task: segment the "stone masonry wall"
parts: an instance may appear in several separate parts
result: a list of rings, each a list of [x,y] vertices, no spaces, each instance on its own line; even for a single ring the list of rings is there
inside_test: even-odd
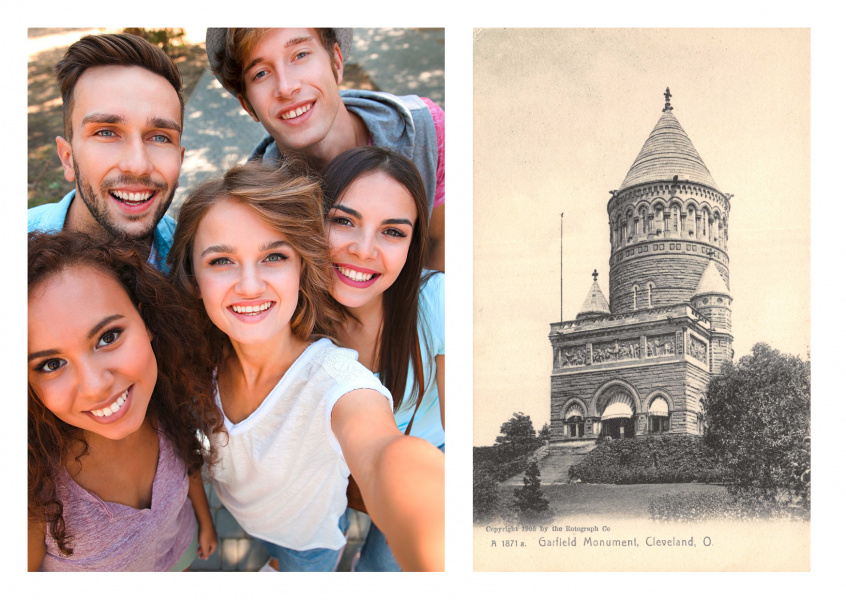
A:
[[[655,285],[652,294],[652,306],[656,307],[688,302],[695,291],[710,259],[706,256],[650,250],[639,257],[611,267],[609,287],[610,297],[610,307],[612,314],[634,310],[632,289],[634,285],[639,285],[637,309],[647,308],[647,285],[650,281]],[[728,280],[727,269],[722,265],[717,265],[724,279]],[[671,242],[662,242],[650,245],[669,247]]]
[[[709,376],[706,370],[687,361],[669,362],[613,369],[603,369],[553,375],[551,379],[551,413],[550,424],[551,442],[561,442],[565,441],[562,409],[572,399],[579,399],[587,408],[589,416],[599,416],[594,405],[594,397],[601,387],[611,381],[625,382],[637,392],[638,413],[647,411],[646,402],[650,395],[659,391],[666,397],[670,405],[671,417],[670,433],[697,434],[696,417],[699,401],[706,390]]]

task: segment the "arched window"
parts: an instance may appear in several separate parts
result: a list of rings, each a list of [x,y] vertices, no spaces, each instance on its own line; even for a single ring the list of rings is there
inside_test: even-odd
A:
[[[656,396],[651,402],[648,410],[649,418],[649,432],[655,434],[663,433],[669,430],[669,405],[666,399],[662,396]]]
[[[632,296],[633,310],[637,310],[637,295],[639,290],[639,286],[638,285],[634,285],[632,289]]]
[[[654,285],[652,282],[648,282],[650,283],[647,283],[647,307],[652,307],[653,303],[653,291]]]

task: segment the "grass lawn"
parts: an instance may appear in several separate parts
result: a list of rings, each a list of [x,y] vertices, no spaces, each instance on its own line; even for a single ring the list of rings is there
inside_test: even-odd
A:
[[[686,483],[684,484],[639,484],[629,485],[595,484],[543,485],[542,489],[544,496],[550,503],[550,509],[558,517],[597,515],[619,518],[649,518],[649,510],[650,498],[665,494],[679,494],[688,492],[729,494],[723,485]],[[512,486],[500,486],[500,496],[508,503],[514,502],[513,490],[519,488]]]

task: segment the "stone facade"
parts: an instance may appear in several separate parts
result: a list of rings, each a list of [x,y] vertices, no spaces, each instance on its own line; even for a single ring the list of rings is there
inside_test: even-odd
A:
[[[665,106],[660,118],[622,184],[607,203],[611,248],[609,275],[610,303],[606,301],[595,280],[575,320],[551,324],[549,339],[553,348],[550,433],[552,445],[607,435],[617,438],[656,434],[702,435],[702,403],[711,376],[732,359],[731,302],[729,287],[728,226],[731,194],[722,194],[673,113],[667,89]]]

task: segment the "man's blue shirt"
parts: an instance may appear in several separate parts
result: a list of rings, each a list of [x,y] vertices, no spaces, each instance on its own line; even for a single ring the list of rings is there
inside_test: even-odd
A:
[[[67,194],[60,202],[42,205],[29,209],[27,213],[28,221],[28,232],[39,230],[44,232],[57,233],[63,229],[70,206],[75,197],[75,189]],[[176,224],[172,218],[165,215],[157,225],[153,237],[153,246],[149,261],[156,266],[159,271],[167,274],[166,258],[173,244],[173,236]]]

